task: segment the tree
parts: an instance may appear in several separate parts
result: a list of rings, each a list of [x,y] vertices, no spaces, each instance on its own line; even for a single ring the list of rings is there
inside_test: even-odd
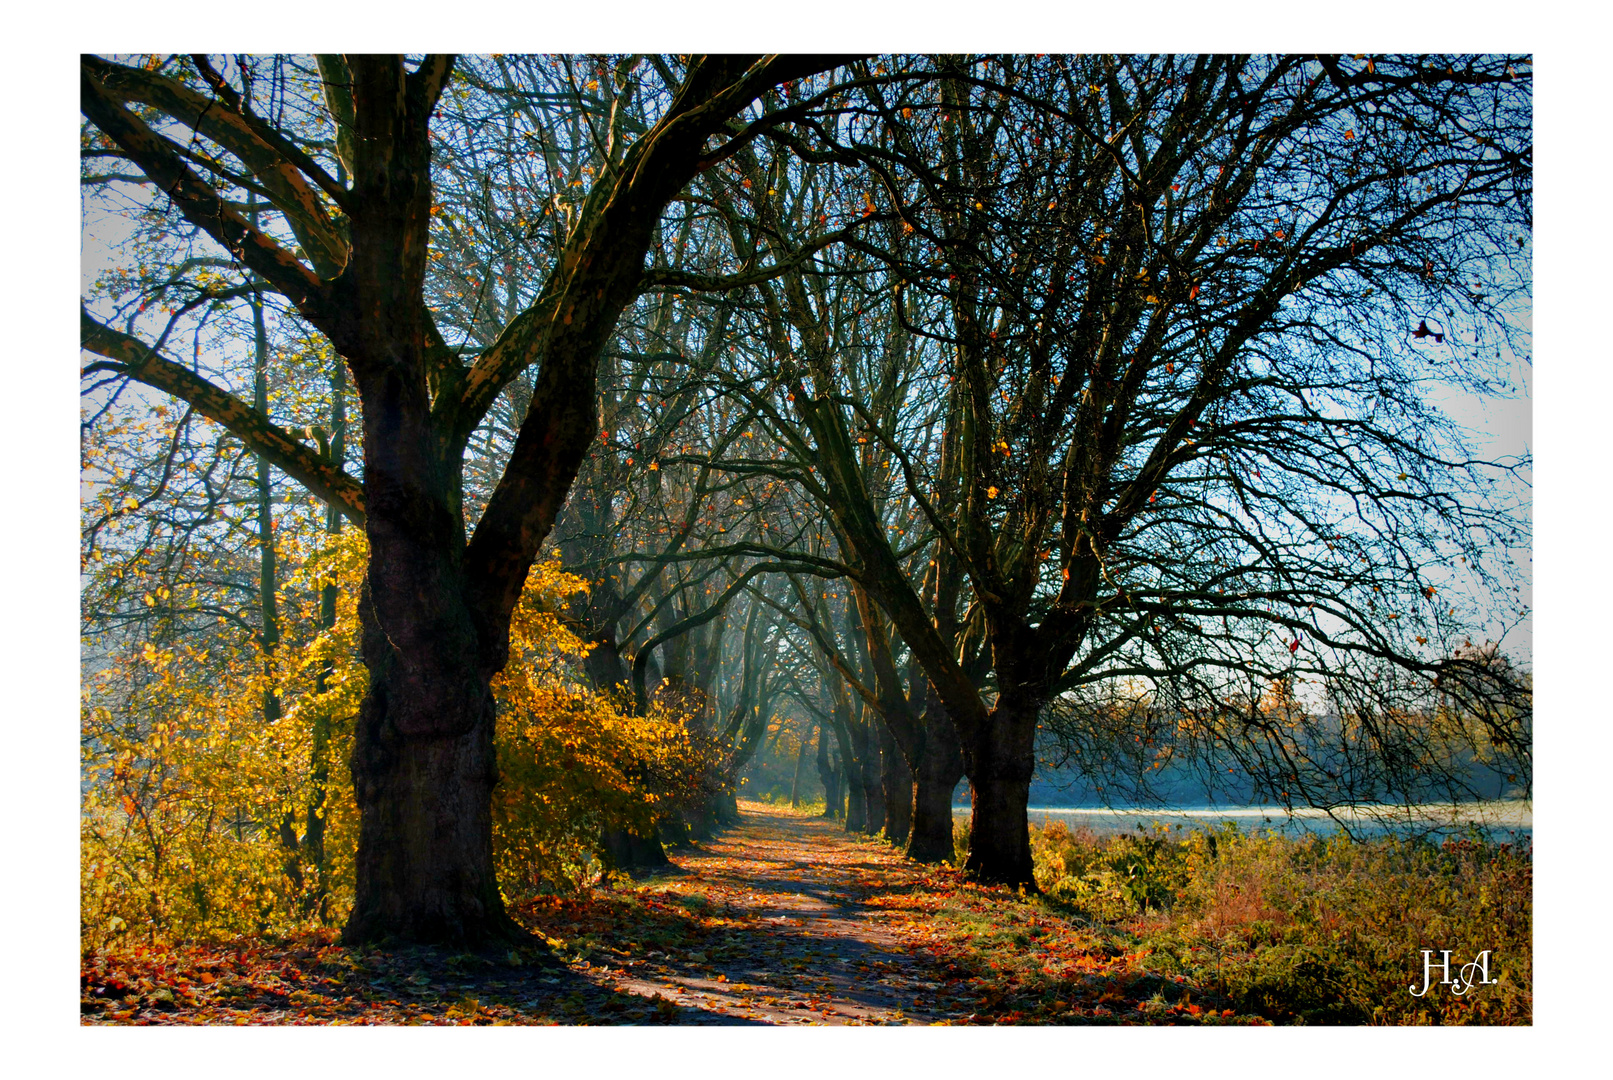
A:
[[[747,419],[743,440],[715,448],[703,466],[728,474],[727,485],[749,484],[748,496],[762,493],[767,507],[744,537],[706,553],[779,560],[826,559],[821,572],[850,573],[866,547],[847,538],[843,515],[821,516],[827,486],[842,508],[854,507],[859,527],[909,533],[898,562],[924,567],[925,528],[915,503],[891,473],[897,459],[887,447],[867,437],[864,419],[838,419],[779,378],[777,358],[800,348],[828,369],[842,369],[851,395],[864,404],[874,424],[910,430],[939,425],[940,411],[905,408],[932,357],[896,321],[881,321],[879,263],[864,256],[832,261],[833,270],[813,269],[831,212],[839,218],[830,234],[850,244],[880,225],[902,230],[865,209],[866,191],[815,162],[794,166],[800,143],[780,139],[776,145],[737,153],[728,170],[702,178],[711,209],[706,262],[783,267],[772,283],[690,270],[664,272],[661,277],[699,303],[702,295],[718,294],[731,344],[707,379],[710,393],[732,400]],[[829,663],[821,669],[831,693],[821,717],[839,740],[850,789],[848,827],[900,834],[913,856],[936,862],[953,857],[951,794],[962,773],[956,739],[942,707],[911,660],[900,674],[889,651],[902,649],[885,620],[856,588],[859,599],[838,619],[819,618],[807,596],[793,615]],[[925,589],[954,601],[961,576],[927,577]],[[845,102],[818,97],[815,115],[837,115]],[[884,334],[891,339],[884,350],[865,348],[857,338]],[[782,507],[801,526],[777,529]],[[708,368],[702,361],[684,363],[693,376]],[[802,702],[811,709],[817,695],[806,693]],[[815,371],[819,386],[834,378]],[[860,704],[842,694],[853,687]]]
[[[346,361],[362,416],[362,481],[243,401],[163,354],[163,343],[83,315],[83,347],[102,356],[85,373],[114,373],[180,398],[366,529],[370,557],[362,596],[363,654],[369,678],[351,764],[361,821],[355,903],[344,937],[482,942],[518,933],[502,908],[492,861],[490,795],[494,784],[492,679],[508,661],[510,619],[537,553],[598,430],[594,385],[598,357],[618,317],[644,284],[644,260],[663,209],[695,174],[728,156],[778,120],[752,108],[764,89],[829,67],[819,58],[694,57],[679,71],[655,62],[656,76],[636,77],[627,61],[615,71],[616,90],[633,89],[656,119],[638,139],[608,123],[586,197],[565,203],[564,240],[534,300],[508,317],[497,339],[467,364],[448,343],[425,297],[433,244],[433,114],[454,73],[452,57],[320,57],[318,97],[306,96],[290,110],[327,133],[317,149],[276,115],[260,114],[243,91],[250,64],[223,76],[206,57],[136,66],[84,57],[80,102],[99,152],[133,164],[175,210],[210,239],[213,252],[257,276]],[[502,391],[535,364],[537,377],[507,464],[472,531],[465,518],[462,461],[471,438]],[[237,208],[243,188],[268,202],[281,232],[254,223]]]
[[[205,57],[130,65],[85,58],[86,156],[136,165],[161,213],[198,231],[200,247],[168,259],[167,294],[183,299],[166,327],[134,310],[84,320],[91,376],[137,380],[180,397],[367,529],[372,571],[362,603],[371,680],[353,765],[365,836],[352,936],[479,937],[507,932],[478,836],[492,773],[486,712],[515,597],[590,447],[597,448],[560,536],[569,561],[595,586],[574,613],[595,648],[596,684],[638,683],[641,709],[665,674],[694,673],[741,756],[754,746],[766,699],[786,686],[838,741],[840,766],[819,734],[819,767],[846,781],[859,821],[888,808],[880,775],[905,760],[915,799],[909,851],[950,852],[950,795],[961,769],[974,791],[970,872],[988,881],[1031,883],[1025,808],[1038,739],[1055,734],[1156,748],[1168,722],[1178,746],[1240,755],[1279,791],[1310,802],[1426,788],[1413,747],[1484,737],[1506,761],[1527,761],[1526,676],[1455,649],[1507,582],[1495,550],[1516,542],[1525,513],[1497,483],[1527,462],[1479,460],[1430,400],[1425,383],[1491,393],[1503,348],[1525,355],[1531,146],[1525,57],[900,57],[849,65],[842,81],[774,86],[825,61],[633,58],[442,60],[243,61],[225,77]],[[336,349],[353,375],[364,479],[164,352],[220,298],[251,295]],[[778,574],[846,577],[833,618],[767,583]],[[807,639],[819,646],[820,683],[751,677]],[[748,623],[760,604],[790,621],[732,646],[720,631],[730,610]],[[1374,767],[1329,777],[1324,741]],[[1451,602],[1472,584],[1475,611]]]
[[[791,127],[798,158],[862,173],[838,186],[869,221],[900,224],[847,242],[888,267],[855,315],[897,323],[934,351],[902,415],[949,402],[944,431],[879,420],[851,360],[883,342],[809,288],[780,301],[787,325],[768,342],[781,374],[772,413],[800,430],[793,479],[831,514],[847,573],[888,615],[958,733],[974,798],[968,871],[985,880],[1034,886],[1025,812],[1043,711],[1082,687],[1135,677],[1201,709],[1233,704],[1250,678],[1301,677],[1407,716],[1391,701],[1455,668],[1427,645],[1463,632],[1464,616],[1442,599],[1459,575],[1452,558],[1518,542],[1521,516],[1492,485],[1523,463],[1477,459],[1417,387],[1431,373],[1476,393],[1489,392],[1502,347],[1525,348],[1515,317],[1529,286],[1520,259],[1531,217],[1528,61],[1522,57],[1193,57],[968,57],[856,67],[857,120],[827,111]],[[928,601],[935,580],[908,572],[909,541],[878,513],[852,435],[889,448],[902,483],[934,537],[931,561],[942,580],[952,565],[968,585],[953,607]],[[822,280],[872,272],[850,256],[815,261],[805,273]],[[1404,728],[1385,725],[1361,745],[1392,762]],[[788,229],[778,227],[766,243],[788,251]]]

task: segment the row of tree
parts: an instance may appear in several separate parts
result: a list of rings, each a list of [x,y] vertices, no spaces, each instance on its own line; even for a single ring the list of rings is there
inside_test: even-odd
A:
[[[350,762],[360,826],[348,938],[476,939],[510,934],[493,869],[494,681],[509,664],[510,618],[546,543],[589,586],[566,605],[590,683],[639,714],[679,697],[693,730],[723,749],[709,786],[715,803],[784,715],[816,728],[819,770],[849,788],[847,827],[884,831],[920,860],[952,857],[952,793],[966,776],[973,796],[968,870],[983,880],[1033,885],[1025,810],[1039,741],[1141,748],[1130,761],[1237,759],[1271,797],[1317,805],[1462,795],[1451,748],[1468,743],[1528,777],[1527,676],[1459,643],[1513,603],[1507,556],[1527,537],[1526,460],[1483,461],[1436,406],[1435,386],[1489,394],[1526,341],[1531,160],[1529,65],[1524,57],[432,57],[190,58],[83,59],[88,227],[122,229],[129,249],[83,308],[90,441],[123,448],[89,464],[103,497],[87,506],[86,558],[143,570],[99,577],[84,610],[101,632],[144,625],[159,605],[176,627],[235,625],[276,662],[275,515],[318,512],[274,483],[271,466],[366,535],[368,564],[357,606],[367,680]],[[640,826],[606,838],[617,861],[654,860],[658,842]]]

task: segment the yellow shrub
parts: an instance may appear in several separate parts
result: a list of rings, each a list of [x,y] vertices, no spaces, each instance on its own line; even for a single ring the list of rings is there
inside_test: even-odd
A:
[[[356,529],[332,538],[315,533],[303,544],[290,527],[281,534],[281,564],[298,567],[281,593],[281,643],[271,668],[252,642],[215,637],[204,647],[165,649],[148,642],[124,645],[86,685],[82,716],[81,923],[83,947],[90,951],[126,938],[199,940],[251,933],[282,933],[321,922],[340,923],[350,905],[357,822],[348,767],[354,717],[368,681],[357,651],[356,596],[366,559],[365,541]],[[493,685],[498,704],[496,739],[501,780],[493,795],[495,853],[501,882],[509,895],[587,887],[598,876],[597,845],[603,827],[649,828],[659,804],[691,786],[703,763],[679,715],[633,716],[578,683],[575,665],[586,649],[553,612],[584,584],[545,561],[534,568],[513,622],[510,663]],[[315,764],[326,762],[324,894],[306,855],[283,842],[305,836],[315,797]],[[336,627],[319,632],[318,589],[329,580],[339,588]],[[277,693],[284,715],[274,724],[264,721],[264,693]],[[321,749],[314,734],[323,723],[329,738]]]
[[[596,879],[601,868],[595,853],[603,828],[650,830],[663,803],[691,790],[707,763],[681,717],[657,707],[637,718],[604,695],[585,690],[576,680],[574,663],[587,649],[553,613],[564,598],[584,588],[582,580],[562,573],[554,562],[535,565],[512,623],[510,665],[493,684],[499,703],[497,746],[501,781],[494,793],[494,842],[501,883],[508,894],[578,890]]]

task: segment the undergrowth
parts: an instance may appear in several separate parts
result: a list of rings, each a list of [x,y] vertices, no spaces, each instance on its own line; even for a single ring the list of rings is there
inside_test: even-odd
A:
[[[1247,835],[1230,823],[1218,829],[1187,832],[1160,827],[1110,837],[1056,823],[1030,828],[1036,879],[1043,895],[1027,902],[1088,925],[1123,931],[1118,947],[1144,958],[1151,974],[1191,986],[1242,1013],[1256,1013],[1276,1022],[1338,1024],[1528,1024],[1532,1016],[1532,858],[1529,849],[1472,838],[1443,841]],[[1452,971],[1489,949],[1489,977],[1496,982],[1459,996],[1438,983],[1440,952],[1450,949]],[[1424,949],[1433,949],[1435,986],[1421,997]],[[967,845],[967,822],[959,822],[960,864]]]

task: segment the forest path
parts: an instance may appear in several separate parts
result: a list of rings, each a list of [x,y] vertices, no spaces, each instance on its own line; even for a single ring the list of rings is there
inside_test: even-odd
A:
[[[513,905],[513,912],[537,938],[530,949],[476,953],[426,947],[345,948],[330,927],[282,939],[244,937],[225,942],[142,946],[81,957],[81,1011],[84,1024],[361,1024],[406,1025],[567,1024],[888,1024],[974,1021],[982,1003],[955,967],[945,971],[934,950],[934,893],[953,887],[953,874],[907,862],[885,842],[844,833],[840,824],[758,803],[741,802],[741,822],[694,848],[671,852],[673,866],[643,878],[568,896],[544,896]]]
[[[752,802],[740,802],[741,822],[693,850],[671,852],[676,869],[642,882],[646,900],[668,902],[702,917],[706,934],[649,950],[631,949],[618,967],[572,969],[602,988],[653,999],[665,1019],[675,1023],[859,1024],[928,1023],[970,1012],[946,990],[946,977],[920,948],[902,913],[877,907],[878,897],[911,889],[929,870],[905,860],[892,847],[871,838],[846,834],[838,823]]]

